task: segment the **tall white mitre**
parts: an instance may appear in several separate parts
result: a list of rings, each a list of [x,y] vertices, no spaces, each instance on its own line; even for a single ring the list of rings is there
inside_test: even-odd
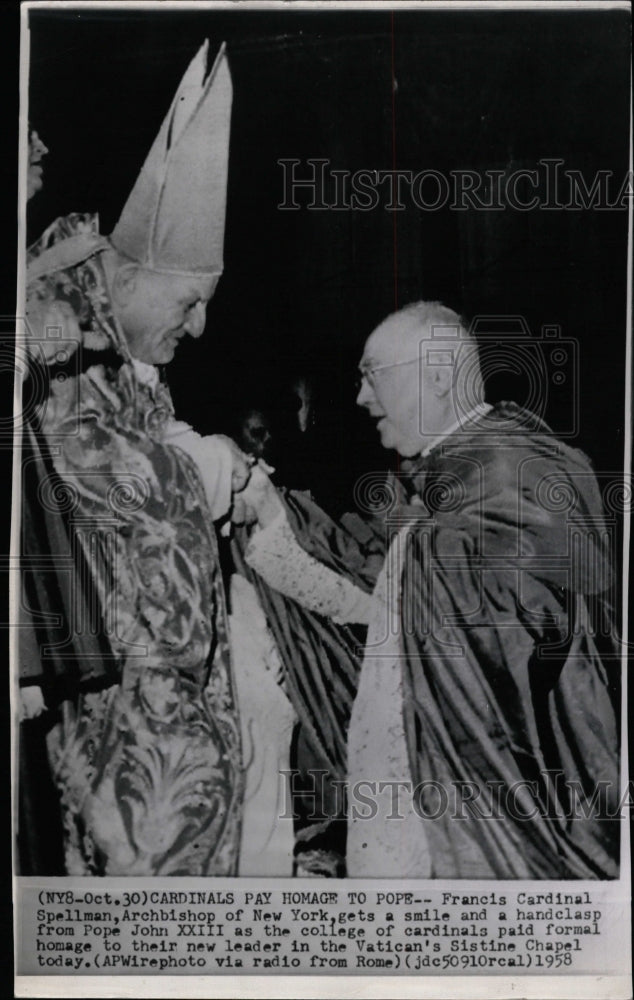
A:
[[[223,43],[210,72],[206,76],[209,42],[205,41],[185,73],[170,108],[110,238],[114,247],[137,263],[160,272],[220,278],[222,272],[232,94],[231,78]]]

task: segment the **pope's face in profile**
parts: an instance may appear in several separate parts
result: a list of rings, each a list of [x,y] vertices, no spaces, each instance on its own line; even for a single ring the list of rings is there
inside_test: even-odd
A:
[[[123,329],[132,356],[141,361],[154,365],[171,363],[180,340],[187,334],[196,338],[202,335],[205,325],[207,304],[213,293],[216,279],[203,276],[197,277],[159,273],[143,267],[124,267],[118,276],[117,287],[117,317]]]

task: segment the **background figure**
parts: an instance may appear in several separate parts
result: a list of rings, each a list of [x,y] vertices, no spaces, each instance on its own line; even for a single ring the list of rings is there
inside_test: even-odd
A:
[[[48,154],[49,150],[39,136],[37,132],[29,125],[27,182],[27,201],[31,199],[43,186],[43,168],[42,159]]]
[[[314,425],[315,419],[315,408],[314,389],[310,379],[307,374],[300,374],[291,382],[291,390],[298,397],[300,404],[297,415],[298,426],[302,434],[306,433],[310,427]]]
[[[326,485],[330,478],[327,470],[331,460],[332,445],[322,433],[324,425],[323,416],[320,412],[318,395],[314,381],[306,372],[301,372],[290,381],[290,388],[297,402],[295,430],[295,454],[288,459],[289,473],[289,481],[284,484],[309,492],[313,496],[318,496],[323,500]],[[323,504],[328,509],[327,502]]]
[[[246,454],[262,459],[275,470],[275,480],[278,485],[293,488],[306,488],[305,474],[302,470],[302,460],[306,445],[306,436],[301,433],[298,419],[301,403],[299,396],[292,391],[286,379],[265,371],[256,378],[251,375],[244,375],[239,384],[232,386],[232,393],[214,401],[214,426],[231,437]]]
[[[238,416],[238,428],[235,435],[236,442],[245,454],[250,455],[257,459],[263,459],[268,465],[272,464],[275,454],[275,449],[273,421],[266,410],[248,407]]]

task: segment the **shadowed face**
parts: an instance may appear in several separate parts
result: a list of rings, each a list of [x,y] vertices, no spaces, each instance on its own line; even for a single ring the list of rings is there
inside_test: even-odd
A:
[[[29,134],[28,167],[27,176],[27,201],[43,187],[43,168],[42,161],[48,150],[36,131],[32,130]]]
[[[197,338],[204,331],[206,307],[215,287],[215,278],[163,274],[140,267],[124,265],[117,274],[116,313],[125,334],[131,354],[136,358],[149,364],[166,364],[172,361],[179,342],[187,334]]]
[[[300,404],[297,413],[297,420],[299,428],[302,433],[306,432],[308,428],[314,421],[313,392],[309,381],[303,377],[299,377],[293,384],[292,389]]]
[[[256,457],[269,460],[271,456],[272,436],[270,422],[266,414],[260,410],[254,409],[246,413],[240,427],[239,444],[243,451]]]

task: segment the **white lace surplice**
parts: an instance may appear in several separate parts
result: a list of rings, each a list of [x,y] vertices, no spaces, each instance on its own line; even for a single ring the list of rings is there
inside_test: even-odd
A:
[[[430,872],[429,854],[422,821],[412,808],[412,783],[403,723],[402,647],[400,640],[400,553],[404,551],[407,528],[394,539],[372,595],[367,595],[348,581],[312,558],[299,545],[285,517],[278,517],[269,527],[255,534],[246,556],[248,562],[270,585],[309,609],[340,622],[361,622],[369,625],[366,648],[348,733],[348,776],[350,793],[348,831],[347,868],[349,877],[428,877]],[[391,782],[406,782],[406,788],[395,787]],[[380,782],[389,783],[379,792]]]
[[[288,877],[292,875],[294,837],[290,792],[287,786],[292,732],[296,716],[279,682],[282,668],[277,650],[254,589],[242,576],[234,575],[231,579],[231,602],[230,629],[232,654],[240,715],[245,776],[245,789],[239,867],[239,876]]]
[[[412,780],[403,722],[403,693],[400,603],[401,591],[401,555],[404,551],[408,528],[404,528],[393,540],[375,587],[372,615],[369,624],[363,663],[348,732],[349,813],[347,847],[347,873],[349,877],[396,877],[427,878],[430,874],[430,858],[422,820],[412,807]],[[372,802],[377,814],[367,819],[370,808],[363,802],[367,798]],[[358,786],[360,797],[355,803],[355,790]],[[405,782],[401,789],[390,782]],[[380,793],[381,782],[388,783]]]
[[[354,584],[307,553],[299,544],[284,512],[280,512],[266,528],[256,530],[251,539],[245,555],[247,563],[272,587],[310,611],[329,618],[338,623],[367,623],[372,612],[373,598]]]

